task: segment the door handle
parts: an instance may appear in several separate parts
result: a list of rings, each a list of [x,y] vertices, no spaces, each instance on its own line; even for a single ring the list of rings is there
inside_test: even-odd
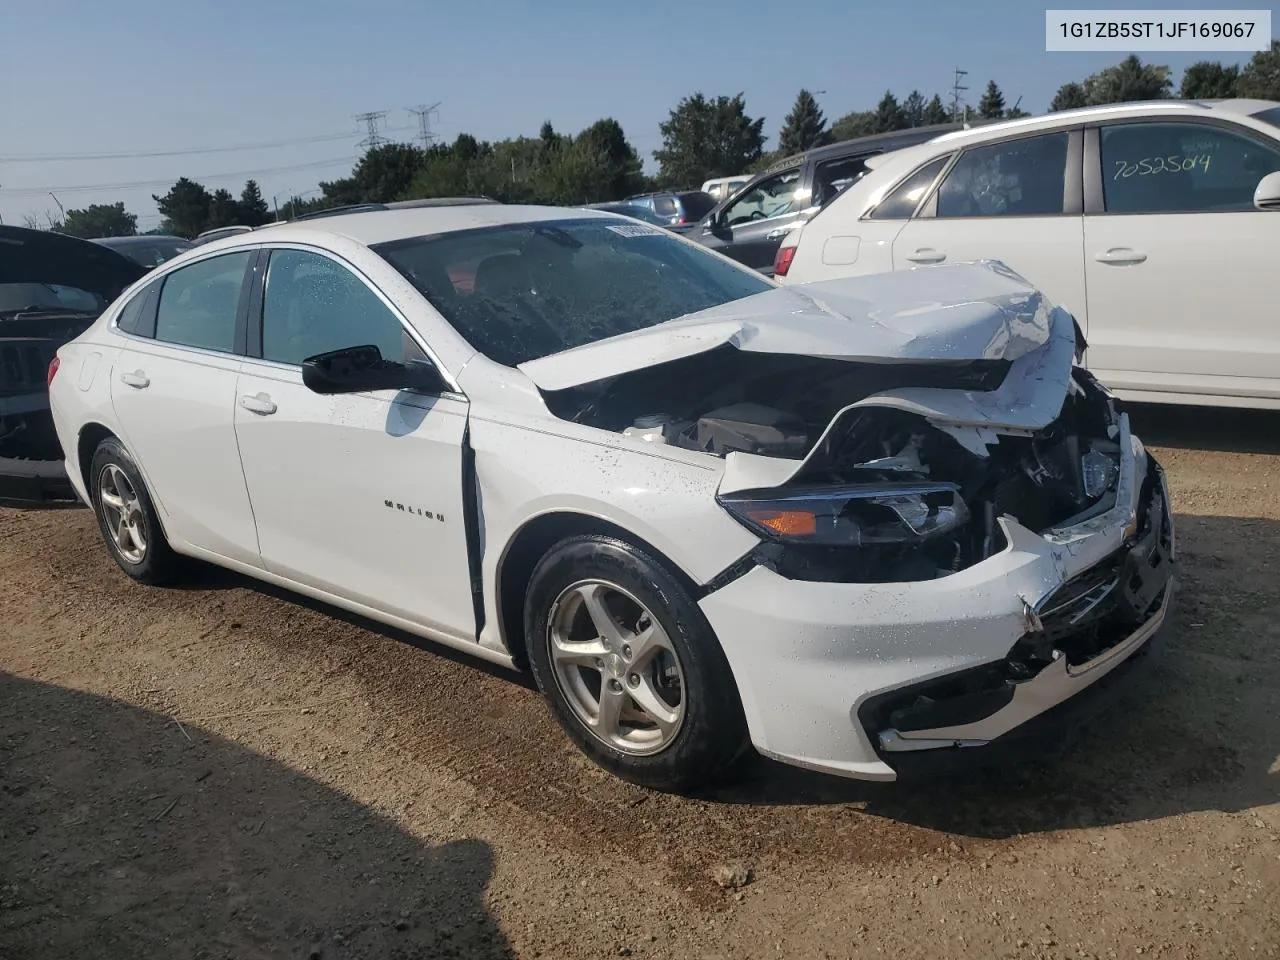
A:
[[[1145,254],[1131,249],[1131,248],[1118,247],[1109,249],[1096,255],[1095,260],[1100,263],[1118,265],[1128,265],[1142,263],[1147,259]]]
[[[120,375],[120,380],[127,385],[139,389],[147,388],[150,382],[148,377],[140,370],[131,373],[127,372]]]
[[[269,415],[276,412],[277,406],[264,392],[256,395],[242,395],[239,399],[240,405],[247,410],[260,415]]]
[[[939,263],[946,259],[946,254],[933,248],[919,248],[911,254],[906,255],[905,259],[917,263]]]
[[[776,228],[770,231],[765,235],[765,239],[770,240],[780,239],[788,234],[792,228],[790,227],[784,227],[780,228]]]

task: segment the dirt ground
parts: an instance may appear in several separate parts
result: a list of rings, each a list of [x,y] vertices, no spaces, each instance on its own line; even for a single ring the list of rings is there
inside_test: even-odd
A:
[[[433,647],[208,568],[183,589],[155,590],[131,584],[110,561],[87,509],[0,513],[0,958],[554,958],[1131,957],[1280,957],[1280,414],[1138,409],[1135,423],[1169,470],[1178,516],[1183,588],[1165,657],[1065,760],[912,789],[828,779],[757,760],[734,786],[694,799],[657,795],[615,781],[578,757],[527,683]],[[727,865],[751,869],[751,883],[722,889],[711,873]]]

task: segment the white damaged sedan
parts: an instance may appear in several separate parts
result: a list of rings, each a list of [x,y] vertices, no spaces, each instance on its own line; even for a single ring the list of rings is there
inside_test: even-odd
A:
[[[1081,344],[1072,318],[998,263],[956,265],[785,288],[669,232],[605,213],[460,202],[310,217],[201,246],[161,266],[131,288],[50,365],[51,404],[70,479],[97,515],[108,550],[127,575],[149,584],[171,580],[189,557],[213,562],[513,668],[529,668],[566,733],[597,763],[631,782],[683,791],[719,778],[748,747],[785,762],[845,776],[890,780],[1012,760],[1064,742],[1156,643],[1173,591],[1174,533],[1165,479],[1114,400],[1075,362]]]

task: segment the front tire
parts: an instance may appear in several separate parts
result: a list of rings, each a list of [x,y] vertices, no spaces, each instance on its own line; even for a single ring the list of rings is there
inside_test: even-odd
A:
[[[167,543],[156,510],[134,461],[122,444],[115,437],[108,437],[99,444],[92,457],[89,474],[89,492],[100,529],[109,551],[122,570],[134,580],[151,585],[169,583],[179,571],[180,560]]]
[[[610,536],[572,536],[555,545],[535,567],[526,597],[524,622],[532,672],[557,720],[583,752],[603,768],[630,782],[664,791],[685,792],[718,780],[747,747],[745,719],[727,660],[703,614],[686,589],[666,567],[635,546]]]

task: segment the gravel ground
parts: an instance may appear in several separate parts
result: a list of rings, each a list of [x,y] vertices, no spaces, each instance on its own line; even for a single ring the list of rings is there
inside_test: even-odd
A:
[[[1141,408],[1136,425],[1168,468],[1178,517],[1183,586],[1166,655],[1063,761],[912,788],[836,781],[756,760],[735,785],[692,799],[653,794],[610,779],[571,749],[528,683],[431,646],[209,568],[180,590],[132,585],[110,561],[86,509],[0,512],[0,958],[515,957],[579,958],[934,957],[1280,957],[1280,415]]]

